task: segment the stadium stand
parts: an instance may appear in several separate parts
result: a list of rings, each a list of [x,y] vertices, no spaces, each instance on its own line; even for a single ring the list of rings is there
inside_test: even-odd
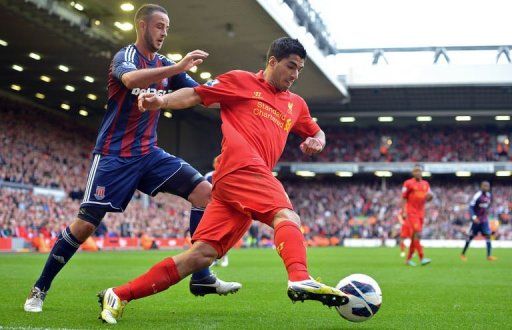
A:
[[[0,237],[21,237],[29,240],[37,237],[54,238],[76,216],[87,175],[95,132],[85,127],[76,128],[76,124],[22,104],[1,100],[0,105],[0,217]],[[328,180],[302,181],[285,181],[286,188],[304,223],[304,231],[311,244],[326,238],[336,238],[335,244],[346,238],[394,238],[398,232],[396,214],[400,191],[399,182],[391,183],[383,190],[378,181],[369,183],[355,178],[344,182]],[[323,156],[318,156],[315,160],[342,161],[409,160],[457,160],[474,159],[485,160],[510,157],[484,151],[496,148],[496,135],[506,133],[495,129],[482,128],[478,130],[457,129],[449,131],[440,128],[424,129],[395,129],[367,130],[359,128],[341,129],[327,128],[330,144]],[[123,214],[109,214],[95,235],[106,237],[141,237],[145,235],[157,238],[182,238],[186,236],[190,205],[181,198],[160,194],[156,199],[145,200],[137,193],[134,200]],[[424,238],[463,238],[469,219],[467,203],[478,187],[473,183],[456,182],[449,184],[432,184],[436,197],[428,209]],[[494,219],[500,219],[501,225],[495,237],[499,239],[512,239],[510,212],[512,196],[512,187],[498,184],[493,187],[495,199],[492,212]],[[65,195],[61,198],[34,193],[33,186],[64,189]],[[257,240],[264,245],[272,237],[271,230],[257,224]],[[298,140],[293,138],[285,154],[286,159],[304,159],[296,155]],[[385,156],[379,151],[382,135],[394,141]],[[21,189],[5,183],[21,184]],[[411,146],[405,141],[415,141]]]
[[[494,127],[484,127],[480,126],[459,128],[449,127],[423,127],[418,125],[413,127],[387,128],[379,127],[325,127],[328,142],[326,148],[322,153],[312,157],[304,156],[297,147],[301,141],[296,135],[291,137],[283,154],[282,161],[311,161],[334,162],[386,162],[407,161],[411,162],[430,161],[506,161],[512,159],[512,155],[509,151],[509,144],[499,143],[498,137],[503,136],[510,137],[512,132],[509,127],[505,129]]]
[[[62,188],[68,192],[83,186],[87,176],[92,147],[94,142],[94,131],[83,126],[78,127],[70,121],[44,112],[38,109],[19,103],[0,99],[0,115],[2,119],[0,123],[0,179],[9,182],[27,184],[44,187]]]

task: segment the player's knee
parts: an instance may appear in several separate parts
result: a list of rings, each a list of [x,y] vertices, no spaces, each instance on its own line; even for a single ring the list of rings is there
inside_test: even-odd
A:
[[[188,199],[191,203],[193,207],[197,207],[204,208],[209,202],[211,198],[211,194],[212,188],[211,184],[207,181],[203,181],[197,185],[192,192],[188,197]]]
[[[200,242],[196,242],[189,251],[189,258],[188,258],[191,268],[195,270],[199,270],[210,266],[214,262],[217,257],[217,252],[214,248],[207,244]]]
[[[85,241],[88,237],[92,235],[96,229],[96,226],[89,222],[82,220],[78,218],[69,226],[71,234],[81,243]]]
[[[296,223],[299,227],[301,224],[300,218],[298,214],[292,210],[288,209],[283,209],[276,213],[274,217],[273,226],[277,226],[280,222],[286,221],[290,221]]]

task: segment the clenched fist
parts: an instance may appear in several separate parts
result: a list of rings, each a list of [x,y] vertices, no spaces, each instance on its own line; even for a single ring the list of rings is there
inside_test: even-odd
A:
[[[324,146],[321,141],[317,138],[312,137],[308,137],[302,144],[301,142],[300,148],[303,153],[310,156],[318,153],[322,151],[324,147]]]
[[[161,109],[163,105],[164,101],[162,96],[159,96],[153,93],[144,93],[139,95],[138,100],[138,107],[139,111],[144,112],[148,110],[154,110]]]

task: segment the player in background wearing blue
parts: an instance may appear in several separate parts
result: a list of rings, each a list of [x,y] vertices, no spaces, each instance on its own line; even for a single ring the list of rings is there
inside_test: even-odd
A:
[[[156,132],[160,111],[140,112],[138,108],[137,99],[140,93],[150,92],[162,95],[184,87],[194,87],[199,85],[185,73],[194,66],[201,64],[208,54],[200,49],[189,53],[178,63],[174,63],[158,53],[168,33],[169,19],[167,12],[163,7],[156,5],[143,5],[135,14],[135,24],[137,31],[137,39],[135,43],[121,49],[114,57],[109,71],[107,111],[101,124],[93,154],[94,155],[83,199],[77,217],[72,224],[62,231],[50,253],[41,275],[32,288],[23,308],[28,312],[41,312],[44,300],[54,278],[75,253],[83,242],[95,231],[107,212],[123,212],[137,189],[153,197],[160,192],[173,194],[189,200],[192,205],[190,229],[193,234],[211,197],[211,184],[195,169],[183,160],[169,154],[157,146],[157,136]],[[192,275],[190,290],[195,295],[235,293],[242,286],[238,283],[220,281],[206,268]]]
[[[218,161],[218,157],[220,156],[218,156],[214,158],[212,166],[213,166],[213,171],[211,171],[205,174],[205,179],[213,185],[213,174],[216,169],[217,169]],[[228,267],[229,263],[228,254],[225,254],[221,259],[214,261],[213,266],[215,266],[219,265],[222,267]],[[191,232],[191,236],[192,238],[192,234]]]
[[[466,240],[464,248],[461,255],[461,260],[467,261],[466,252],[472,240],[480,233],[486,238],[487,260],[492,261],[496,260],[497,258],[491,255],[492,246],[491,245],[491,230],[489,224],[488,214],[492,201],[492,196],[490,190],[490,183],[487,181],[483,181],[480,186],[481,190],[474,195],[470,203],[469,208],[472,222],[467,240]]]

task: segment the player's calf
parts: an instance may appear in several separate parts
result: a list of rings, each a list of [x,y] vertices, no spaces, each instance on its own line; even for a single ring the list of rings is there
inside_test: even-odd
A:
[[[174,257],[176,264],[179,273],[182,278],[202,269],[210,266],[217,257],[217,251],[211,246],[203,242],[195,242],[190,249],[185,252]]]
[[[210,266],[217,257],[217,251],[211,246],[203,242],[197,242],[193,244],[192,248],[183,254],[175,257],[179,273],[183,277],[189,274]],[[243,286],[237,282],[226,282],[219,279],[213,274],[210,274],[202,278],[192,278],[189,285],[190,292],[197,296],[203,296],[209,294],[213,294],[226,295],[230,293],[235,293]]]

